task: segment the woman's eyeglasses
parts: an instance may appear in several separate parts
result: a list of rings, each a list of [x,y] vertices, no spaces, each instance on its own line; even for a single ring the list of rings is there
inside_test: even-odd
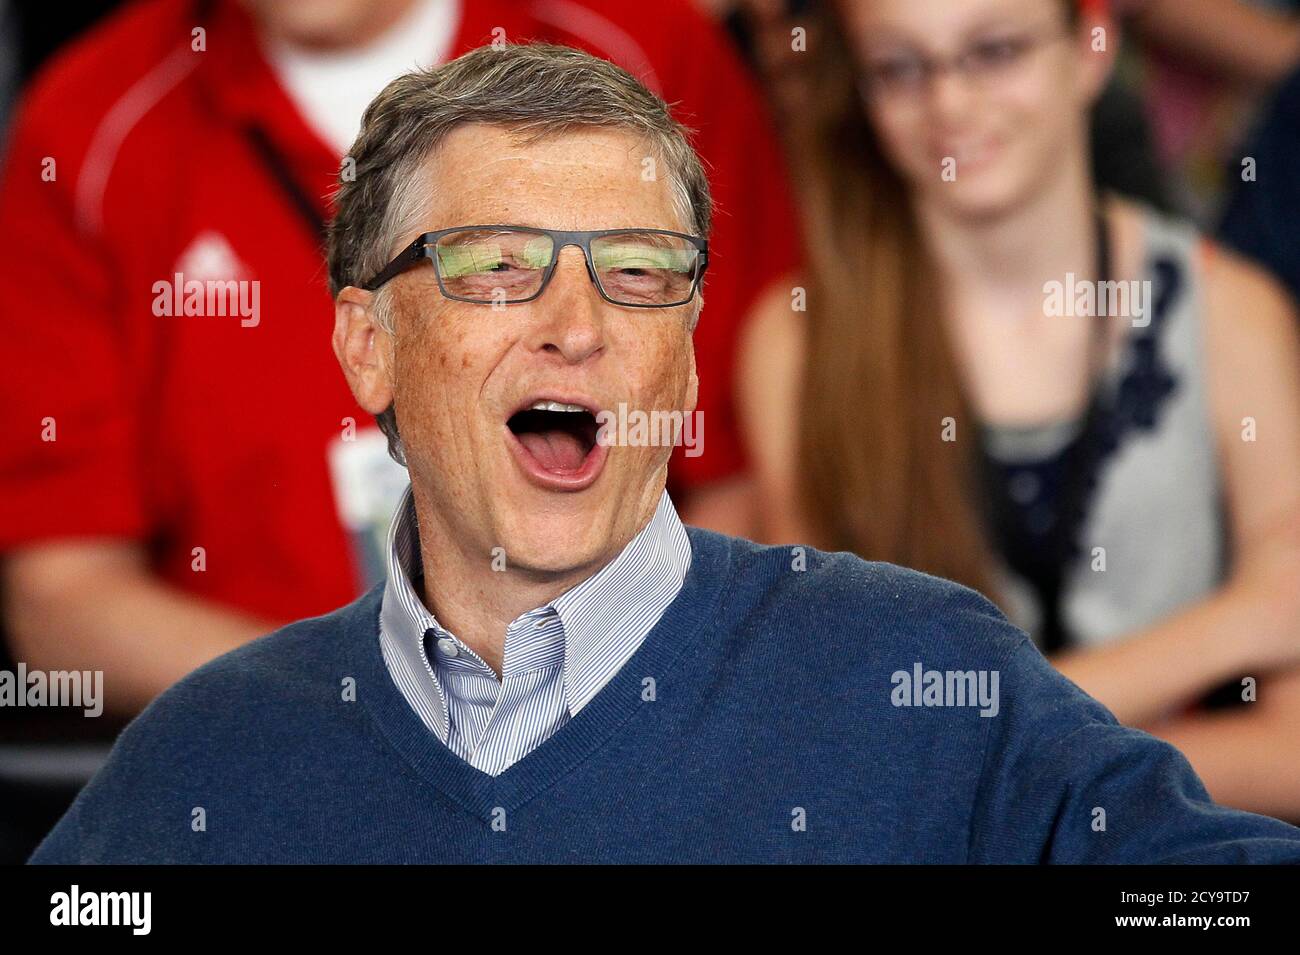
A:
[[[654,228],[589,231],[565,231],[506,225],[482,225],[453,228],[422,234],[363,287],[372,291],[428,258],[432,262],[440,290],[448,299],[481,304],[517,304],[538,299],[553,276],[561,248],[574,244],[583,250],[590,278],[604,300],[623,307],[662,308],[685,304],[694,297],[708,264],[708,242],[703,238]]]
[[[949,70],[955,70],[968,81],[986,84],[998,81],[1024,63],[1030,53],[1038,47],[1070,36],[1069,32],[1055,28],[1049,31],[1027,32],[986,37],[974,40],[961,50],[947,57],[929,57],[914,53],[901,53],[869,59],[863,70],[860,87],[865,95],[881,98],[912,98],[929,87],[934,77]]]

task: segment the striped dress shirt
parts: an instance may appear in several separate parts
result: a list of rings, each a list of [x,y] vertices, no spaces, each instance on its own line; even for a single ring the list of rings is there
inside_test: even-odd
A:
[[[421,600],[422,561],[413,499],[409,485],[390,527],[387,546],[388,574],[380,612],[380,644],[385,665],[396,686],[425,725],[453,752],[484,773],[496,776],[540,745],[581,710],[634,653],[680,591],[692,558],[690,540],[665,490],[650,521],[609,565],[548,603],[518,616],[506,630],[501,680],[475,652],[438,622]]]

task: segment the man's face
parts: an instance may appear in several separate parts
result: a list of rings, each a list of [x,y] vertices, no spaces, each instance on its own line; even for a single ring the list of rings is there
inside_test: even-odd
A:
[[[627,447],[598,445],[587,415],[519,415],[541,400],[589,409],[693,412],[698,389],[690,328],[697,302],[670,308],[625,308],[605,302],[592,284],[580,248],[559,249],[555,274],[539,298],[529,303],[492,306],[449,300],[440,293],[432,264],[428,262],[390,282],[396,338],[390,375],[402,439],[416,493],[449,541],[488,562],[499,546],[511,570],[547,575],[589,569],[607,561],[640,529],[663,491],[671,446]],[[668,180],[644,177],[648,146],[629,132],[593,129],[561,134],[525,146],[501,127],[477,124],[456,129],[424,164],[432,194],[426,216],[392,248],[394,252],[423,232],[465,225],[506,224],[570,230],[649,228],[690,231],[674,210]]]

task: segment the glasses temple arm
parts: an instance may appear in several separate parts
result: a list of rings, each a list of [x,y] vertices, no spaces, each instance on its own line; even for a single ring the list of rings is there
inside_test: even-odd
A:
[[[424,257],[427,246],[423,235],[415,240],[404,250],[400,253],[381,271],[368,282],[361,287],[368,291],[373,291],[419,262]]]

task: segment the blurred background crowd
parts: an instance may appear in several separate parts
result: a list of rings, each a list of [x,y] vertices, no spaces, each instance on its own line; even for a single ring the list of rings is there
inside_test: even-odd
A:
[[[0,389],[0,670],[103,670],[105,714],[0,706],[0,861],[23,860],[95,768],[125,722],[189,670],[290,620],[334,610],[378,580],[384,529],[404,479],[373,422],[354,404],[329,348],[332,313],[320,251],[331,195],[367,102],[393,77],[489,43],[542,39],[581,47],[619,63],[670,102],[706,160],[717,208],[697,349],[704,453],[674,455],[668,485],[684,521],[775,544],[812,545],[911,566],[980,589],[1032,636],[1052,662],[1123,721],[1178,745],[1218,801],[1300,823],[1300,132],[1300,3],[1277,0],[534,0],[144,0],[59,6],[0,0],[0,333],[6,357]],[[155,285],[176,278],[259,283],[257,317],[158,315]]]

